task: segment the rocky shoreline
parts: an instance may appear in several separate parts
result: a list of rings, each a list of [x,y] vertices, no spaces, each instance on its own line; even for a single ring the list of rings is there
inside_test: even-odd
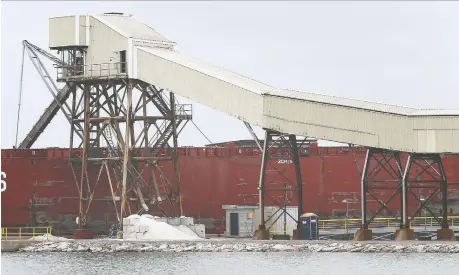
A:
[[[425,243],[404,243],[382,242],[378,243],[372,242],[332,242],[310,243],[284,243],[262,242],[233,242],[229,243],[221,242],[145,242],[103,241],[92,242],[84,241],[68,240],[70,241],[45,241],[31,245],[20,250],[20,252],[85,252],[102,253],[125,252],[346,252],[369,253],[459,253],[459,243],[443,243],[439,242]]]

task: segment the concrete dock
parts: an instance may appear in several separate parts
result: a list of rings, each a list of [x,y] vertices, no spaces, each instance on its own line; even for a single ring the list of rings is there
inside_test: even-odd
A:
[[[2,240],[1,243],[1,252],[14,252],[19,251],[19,249],[26,247],[33,244],[39,243],[41,241],[31,240]]]

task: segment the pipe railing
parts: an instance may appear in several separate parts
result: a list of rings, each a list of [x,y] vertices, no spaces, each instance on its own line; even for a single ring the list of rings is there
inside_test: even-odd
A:
[[[47,240],[48,240],[51,235],[52,231],[52,227],[2,227],[1,230],[1,239],[4,240],[24,240],[32,238],[37,236],[41,236],[45,235]]]
[[[341,219],[331,219],[319,220],[320,226],[320,230],[325,231],[334,230],[359,229],[361,226],[361,218],[343,218]],[[392,229],[398,229],[400,226],[400,218],[388,218],[375,218],[369,226],[369,228]],[[427,229],[436,229],[441,227],[441,225],[437,223],[434,217],[429,216],[425,217],[416,217],[411,221],[410,226],[412,228],[416,227],[418,228],[423,227]],[[459,226],[459,216],[448,216],[448,224],[452,227]],[[441,220],[442,218],[438,218]]]

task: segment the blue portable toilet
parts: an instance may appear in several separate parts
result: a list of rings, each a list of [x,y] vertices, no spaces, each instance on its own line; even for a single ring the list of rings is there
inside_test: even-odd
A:
[[[318,240],[319,238],[319,218],[316,214],[312,213],[305,213],[300,216],[300,230],[299,239],[302,240]]]

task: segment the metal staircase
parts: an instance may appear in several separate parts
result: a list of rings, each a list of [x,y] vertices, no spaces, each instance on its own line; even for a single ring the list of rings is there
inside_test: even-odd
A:
[[[149,86],[147,89],[148,92],[152,101],[154,104],[163,115],[166,116],[170,113],[170,109],[169,106],[166,101],[168,99],[165,99],[162,95],[163,90],[156,90],[156,88],[152,86]]]
[[[173,127],[175,122],[176,131],[178,132],[178,130],[182,123],[187,121],[191,119],[191,115],[187,113],[187,110],[185,110],[184,104],[178,104],[178,102],[175,98],[175,121],[169,120],[164,120],[158,127],[160,131],[156,132],[151,138],[149,143],[151,148],[151,152],[153,156],[158,155],[165,146],[168,146],[168,142],[173,134]],[[155,105],[162,114],[167,117],[171,115],[171,110],[169,106],[171,106],[170,102],[167,98],[162,96],[162,90],[158,91],[154,91],[155,87],[151,87],[148,90]]]
[[[173,134],[173,122],[169,121],[164,121],[159,127],[162,131],[162,133],[158,132],[152,137],[150,141],[151,151],[150,151],[154,156],[158,155],[165,146],[168,145],[168,141],[169,141]],[[183,120],[179,119],[175,119],[176,127],[178,129]]]

